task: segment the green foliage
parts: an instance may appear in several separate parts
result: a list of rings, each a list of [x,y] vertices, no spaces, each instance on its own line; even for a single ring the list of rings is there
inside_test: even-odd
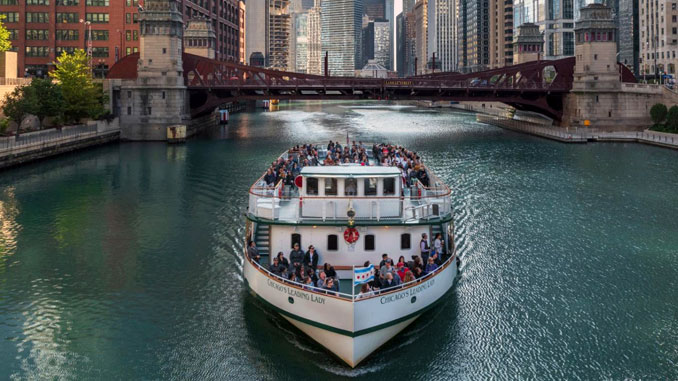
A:
[[[668,112],[667,108],[664,104],[658,103],[654,105],[653,105],[651,109],[650,110],[650,114],[651,118],[655,125],[656,126],[662,123],[666,118]]]
[[[668,110],[666,123],[665,127],[665,131],[669,132],[676,133],[678,132],[678,106],[674,105]]]
[[[103,105],[105,100],[102,85],[93,83],[92,78],[92,74],[89,67],[89,59],[84,50],[78,49],[72,54],[63,53],[58,59],[56,64],[56,68],[50,75],[60,83],[61,90],[65,103],[63,111],[65,122],[76,122],[83,118],[88,117],[96,119],[105,112]]]
[[[7,130],[9,126],[10,120],[9,118],[4,118],[0,119],[0,134],[4,134]]]
[[[0,15],[0,52],[5,52],[11,49],[12,45],[11,44],[10,37],[10,33],[6,28],[2,22],[6,18],[4,15]]]
[[[60,87],[49,79],[33,79],[29,85],[15,88],[13,92],[7,95],[3,108],[4,114],[13,120],[18,123],[28,114],[36,115],[42,122],[43,118],[50,116],[52,117],[61,115],[64,105],[64,101],[62,96]]]

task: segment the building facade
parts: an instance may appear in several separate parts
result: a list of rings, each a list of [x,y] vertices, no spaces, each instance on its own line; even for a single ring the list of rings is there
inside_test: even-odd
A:
[[[513,65],[513,0],[490,0],[489,4],[490,10],[489,56],[490,60],[489,68],[498,68]]]
[[[315,0],[315,5],[308,11],[308,54],[307,73],[312,74],[322,74],[323,70],[322,63],[322,41],[321,37],[322,31],[321,23],[322,23],[320,0]]]
[[[393,66],[391,64],[392,60],[391,47],[392,47],[391,40],[391,22],[384,20],[377,20],[373,22],[374,24],[374,60],[388,70],[392,70]]]
[[[277,70],[289,70],[292,65],[291,47],[292,25],[292,19],[290,11],[290,0],[267,0],[266,15],[265,48],[266,46],[265,54],[267,62],[267,67]]]
[[[428,13],[428,0],[418,0],[414,8],[415,30],[415,52],[416,50],[415,58],[416,64],[414,69],[416,74],[423,74],[426,70],[426,65],[428,54],[428,23],[427,19]]]
[[[13,48],[18,54],[18,76],[45,76],[59,55],[64,52],[71,52],[77,49],[86,49],[91,28],[92,44],[92,56],[95,76],[103,77],[115,62],[126,55],[139,52],[139,11],[141,7],[137,0],[2,0],[0,4],[0,14],[5,16],[4,24],[10,31]],[[205,18],[212,23],[216,37],[216,58],[222,60],[239,61],[241,56],[240,38],[241,30],[239,23],[241,9],[238,0],[221,0],[214,2],[178,0],[177,7],[186,21],[192,18]]]
[[[362,18],[364,11],[362,0],[333,0],[321,2],[321,29],[322,51],[328,53],[329,61],[329,74],[333,76],[355,76],[355,69],[361,69],[362,55]]]
[[[257,1],[247,1],[246,24],[246,36],[250,36],[250,38],[246,38],[246,50],[245,54],[248,60],[249,60],[253,53],[257,52],[262,54],[264,57],[266,50],[266,45],[264,37],[266,33],[266,0],[261,0]]]
[[[665,0],[640,0],[640,60],[641,64],[640,71],[641,75],[670,74],[676,77],[676,67],[678,63],[677,55],[678,47],[678,11],[676,2]]]
[[[487,0],[464,0],[466,8],[464,15],[466,17],[461,22],[465,24],[466,30],[465,45],[466,54],[465,58],[466,62],[465,66],[459,69],[465,72],[470,72],[486,70],[489,66],[489,30],[490,26],[489,13],[489,4]]]
[[[308,18],[309,14],[305,12],[303,13],[298,13],[294,14],[294,49],[291,50],[294,52],[294,64],[293,71],[303,73],[307,73],[309,54],[308,56],[309,49],[308,51],[309,37]]]
[[[449,71],[456,71],[457,67],[457,48],[455,0],[428,0],[427,14],[428,25],[427,32],[428,54],[427,61],[432,59],[432,56],[435,52],[436,60],[436,70]]]

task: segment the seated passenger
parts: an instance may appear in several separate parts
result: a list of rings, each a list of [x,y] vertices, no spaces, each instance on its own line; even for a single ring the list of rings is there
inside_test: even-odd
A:
[[[253,260],[259,263],[260,257],[254,241],[249,241],[248,244],[247,252],[249,257]]]
[[[270,272],[275,275],[280,276],[282,272],[282,270],[281,266],[277,257],[273,257],[273,262],[269,267]]]
[[[329,263],[325,263],[323,267],[323,271],[328,278],[337,278],[337,274],[333,266],[332,267]]]
[[[408,273],[410,273],[410,270],[403,264],[405,263],[399,263],[399,268],[398,266],[397,274],[400,278],[401,280],[405,278]]]
[[[426,275],[434,271],[438,268],[438,266],[435,262],[435,261],[433,257],[430,257],[424,271],[425,276]]]
[[[308,290],[313,290],[314,285],[312,279],[309,277],[307,277],[304,283],[303,289]]]
[[[293,247],[293,249],[290,253],[290,264],[295,268],[297,268],[302,265],[304,258],[305,254],[301,249],[300,251],[300,247],[299,243],[295,243]]]
[[[415,267],[413,273],[416,279],[418,279],[424,276],[425,275],[421,267]]]
[[[279,265],[283,266],[286,269],[290,268],[289,267],[289,263],[288,261],[284,256],[283,252],[279,252],[276,257],[278,259],[279,263]]]
[[[382,289],[387,289],[398,286],[400,283],[396,273],[396,276],[393,275],[393,273],[387,273],[384,278],[383,282],[382,283]]]
[[[308,268],[306,271],[306,277],[311,279],[314,285],[317,282],[318,278],[315,271],[312,270],[314,269]]]
[[[402,266],[406,266],[406,262],[404,256],[400,256],[397,263],[396,264],[396,268],[400,268]]]
[[[316,282],[316,287],[323,288],[324,288],[326,283],[325,283],[327,278],[325,272],[323,271],[321,271]]]
[[[373,295],[374,293],[368,284],[363,284],[361,287],[361,289],[357,297],[357,299],[361,299],[366,298]]]
[[[379,271],[381,276],[385,278],[387,273],[395,274],[396,271],[395,270],[393,267],[391,262],[387,261],[388,262],[385,262],[384,266],[380,267],[380,269]]]
[[[415,277],[411,271],[407,271],[403,280],[403,283],[407,283],[411,282],[415,280]]]
[[[324,289],[328,290],[332,294],[334,294],[339,291],[339,288],[337,282],[335,282],[333,278],[327,278],[326,280]]]
[[[391,265],[393,265],[393,261],[387,256],[389,255],[385,253],[383,254],[382,255],[382,260],[379,265],[380,269],[384,266],[386,262],[390,262]]]

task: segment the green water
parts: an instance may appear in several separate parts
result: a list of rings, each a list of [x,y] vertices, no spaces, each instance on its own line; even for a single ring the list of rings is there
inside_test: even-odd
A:
[[[678,379],[678,151],[633,144],[566,145],[478,124],[471,115],[400,108],[352,107],[347,104],[290,106],[279,112],[233,115],[230,126],[178,147],[152,142],[109,145],[0,172],[0,379],[330,379],[348,377],[359,379]],[[347,132],[358,140],[395,142],[420,152],[430,167],[453,188],[457,246],[464,259],[459,283],[444,301],[355,369],[349,369],[248,294],[243,283],[241,249],[248,187],[277,155],[290,146],[309,141],[344,140]]]

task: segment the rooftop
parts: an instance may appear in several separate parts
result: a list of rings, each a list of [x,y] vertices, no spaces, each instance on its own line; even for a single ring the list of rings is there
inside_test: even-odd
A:
[[[348,164],[350,165],[330,166],[310,166],[304,167],[301,171],[301,175],[305,176],[324,177],[362,177],[385,176],[396,176],[400,175],[400,171],[397,167],[383,166],[363,166],[356,164]]]

